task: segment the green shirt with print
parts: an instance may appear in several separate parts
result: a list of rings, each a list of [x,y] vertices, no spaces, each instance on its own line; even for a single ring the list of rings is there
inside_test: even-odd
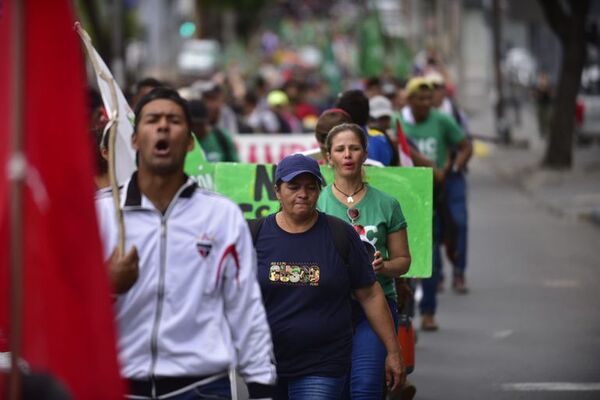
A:
[[[401,123],[405,135],[415,142],[420,152],[435,163],[438,168],[443,168],[447,160],[449,148],[461,142],[465,137],[464,133],[453,118],[436,110],[431,109],[426,120],[419,123],[408,123],[405,118],[401,117]]]
[[[207,161],[212,163],[219,162],[239,162],[239,157],[235,146],[228,133],[221,129],[220,132],[215,129],[211,129],[208,134],[204,138],[200,140],[200,144],[205,154]],[[227,157],[227,152],[229,153],[229,157]]]
[[[389,260],[389,255],[387,247],[387,235],[406,228],[407,224],[399,203],[395,198],[371,186],[367,185],[365,194],[361,201],[352,205],[360,212],[353,225],[363,240],[367,241],[380,251],[384,260]],[[348,207],[340,202],[332,192],[332,184],[321,191],[317,206],[319,210],[342,219],[348,223],[352,223],[347,214]],[[393,278],[378,275],[377,279],[382,287],[386,296],[392,300],[396,300],[396,292]]]

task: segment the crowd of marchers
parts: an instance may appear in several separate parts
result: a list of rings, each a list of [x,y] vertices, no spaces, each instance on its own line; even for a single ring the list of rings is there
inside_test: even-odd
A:
[[[407,366],[397,330],[401,320],[411,319],[419,308],[422,331],[436,331],[437,293],[444,288],[441,248],[452,263],[451,286],[457,294],[469,293],[465,274],[467,255],[467,166],[472,150],[467,122],[451,93],[455,91],[445,71],[431,67],[406,81],[368,80],[363,88],[344,91],[329,106],[319,108],[303,101],[302,86],[290,80],[285,87],[260,92],[247,91],[241,108],[226,104],[223,87],[213,82],[177,90],[153,78],[138,82],[131,100],[135,116],[132,145],[137,154],[137,170],[120,189],[120,204],[126,229],[124,254],[117,251],[118,223],[107,175],[107,139],[102,134],[106,118],[101,106],[92,99],[92,131],[97,143],[97,211],[113,291],[121,373],[128,383],[130,399],[173,399],[232,398],[230,370],[236,370],[246,383],[250,398],[299,399],[412,399],[417,389],[406,380]],[[201,187],[184,173],[185,154],[199,144],[210,161],[239,161],[234,143],[236,134],[255,132],[281,134],[310,130],[320,145],[320,153],[290,155],[278,163],[273,180],[280,211],[257,220],[245,221],[239,207],[228,198]],[[406,165],[405,156],[410,165],[432,167],[434,177],[433,240],[432,277],[418,281],[402,278],[410,269],[411,255],[402,203],[368,182],[369,167]],[[318,163],[330,165],[334,178],[326,186]],[[415,290],[421,293],[415,308]],[[408,154],[400,150],[407,142]]]

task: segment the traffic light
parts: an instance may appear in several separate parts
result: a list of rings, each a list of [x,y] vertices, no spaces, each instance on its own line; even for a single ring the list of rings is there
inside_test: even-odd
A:
[[[188,21],[182,23],[179,28],[179,33],[181,37],[185,38],[189,38],[193,37],[196,31],[196,24],[193,22]]]

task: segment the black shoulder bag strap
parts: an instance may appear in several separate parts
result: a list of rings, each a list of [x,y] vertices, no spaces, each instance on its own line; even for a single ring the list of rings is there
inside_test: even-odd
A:
[[[348,264],[349,260],[350,247],[347,232],[346,222],[336,217],[326,214],[327,219],[330,229],[332,233],[334,244],[338,253],[341,257],[345,264]]]
[[[266,217],[262,217],[260,218],[247,220],[247,221],[250,231],[252,239],[253,245],[256,246],[256,242],[257,242],[260,231]]]

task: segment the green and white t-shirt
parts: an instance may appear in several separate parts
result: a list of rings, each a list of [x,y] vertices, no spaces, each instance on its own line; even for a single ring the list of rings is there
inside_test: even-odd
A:
[[[412,114],[409,107],[405,107],[402,111],[400,119],[404,133],[416,144],[420,152],[435,163],[438,168],[443,168],[447,160],[449,147],[455,145],[463,140],[465,136],[462,130],[454,120],[453,118],[436,110],[431,109],[426,120],[416,124],[412,118]]]
[[[227,161],[238,162],[239,160],[237,150],[229,134],[221,130],[220,133],[213,129],[204,138],[199,141],[204,151],[207,161],[212,162],[223,162]],[[227,159],[226,152],[221,143],[226,146],[229,154],[229,159]],[[221,139],[216,136],[221,134]]]
[[[358,218],[354,220],[354,226],[363,241],[367,241],[380,251],[384,260],[389,260],[389,255],[387,247],[387,235],[406,228],[407,224],[399,203],[395,198],[371,186],[367,186],[367,191],[362,200],[352,206],[360,211]],[[347,222],[352,223],[347,214],[348,207],[340,202],[332,192],[332,185],[328,185],[322,192],[318,200],[317,208],[321,211],[339,218]],[[386,296],[395,300],[396,292],[393,278],[382,276],[376,276]]]

